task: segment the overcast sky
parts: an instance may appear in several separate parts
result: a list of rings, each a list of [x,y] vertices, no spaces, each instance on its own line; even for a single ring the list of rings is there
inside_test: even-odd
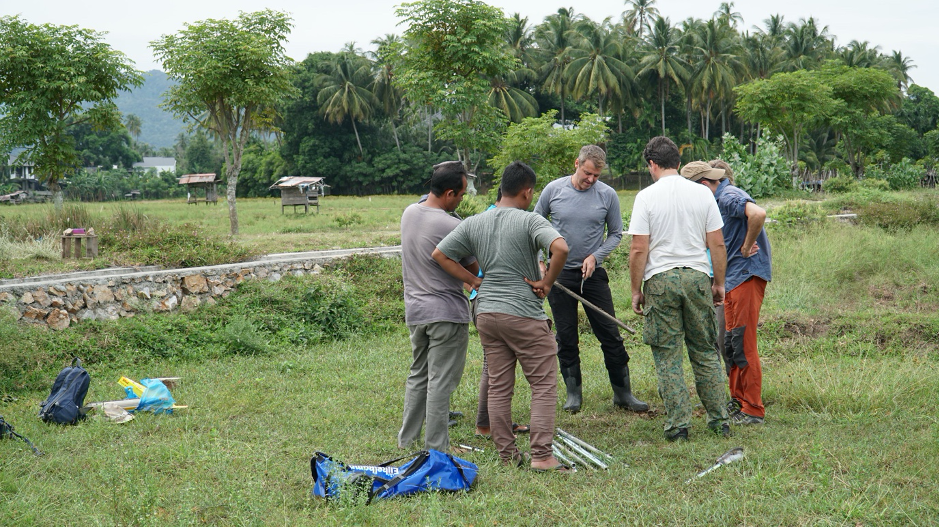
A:
[[[166,0],[149,4],[108,0],[81,2],[73,0],[0,0],[0,15],[19,14],[29,22],[75,25],[105,32],[108,43],[131,58],[140,70],[161,69],[148,45],[163,34],[176,33],[186,23],[212,18],[235,18],[239,12],[269,8],[290,12],[296,24],[287,47],[288,55],[297,61],[314,51],[338,51],[345,43],[355,41],[357,48],[371,49],[371,40],[389,33],[402,33],[394,8],[400,2],[376,0],[264,0]],[[935,20],[939,10],[935,0],[909,0],[895,4],[881,0],[834,1],[830,0],[737,0],[733,9],[743,16],[742,30],[759,25],[772,14],[782,14],[789,23],[812,15],[836,37],[836,45],[843,46],[854,40],[867,41],[887,54],[897,49],[914,61],[911,75],[915,83],[939,92],[939,38],[935,29]],[[622,0],[593,0],[567,1],[557,4],[542,0],[490,0],[489,4],[501,7],[507,15],[517,12],[528,17],[530,25],[537,24],[560,7],[574,6],[575,11],[598,21],[610,16],[617,20],[625,9]],[[689,17],[710,18],[720,5],[719,0],[658,0],[657,5],[662,15],[677,23]]]

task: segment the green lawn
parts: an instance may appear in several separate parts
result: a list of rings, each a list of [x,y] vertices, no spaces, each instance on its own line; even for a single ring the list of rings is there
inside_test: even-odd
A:
[[[625,335],[636,393],[654,407],[650,414],[637,415],[614,409],[598,343],[589,333],[582,334],[585,410],[572,417],[558,409],[558,425],[617,457],[610,471],[581,471],[573,475],[541,474],[500,466],[491,444],[472,436],[482,349],[472,334],[466,373],[451,406],[467,414],[452,432],[452,439],[487,449],[465,457],[481,466],[477,488],[463,495],[425,495],[373,504],[329,503],[311,498],[310,456],[318,450],[352,463],[377,463],[402,454],[394,447],[411,353],[402,314],[399,263],[365,258],[328,268],[324,276],[245,286],[215,306],[187,315],[147,315],[112,323],[83,323],[61,334],[20,325],[0,315],[0,413],[47,454],[37,458],[21,443],[0,439],[0,525],[381,525],[410,523],[417,525],[936,525],[939,515],[939,435],[935,405],[939,395],[939,235],[931,226],[889,233],[870,226],[828,223],[797,228],[770,226],[775,278],[767,289],[760,333],[767,421],[761,428],[736,429],[729,440],[708,435],[698,407],[688,444],[671,444],[662,439],[663,410],[648,349],[638,336]],[[119,377],[182,376],[183,382],[173,395],[189,408],[171,416],[141,415],[129,423],[115,426],[97,415],[75,427],[45,426],[34,416],[56,373],[71,352],[84,356],[93,379],[88,401],[120,398]],[[630,313],[625,241],[608,263],[618,313],[628,324],[641,329],[641,320]],[[745,448],[745,458],[687,486],[685,481],[734,445]],[[519,374],[513,418],[528,423],[529,389]],[[403,208],[414,196],[374,198],[387,209]],[[351,336],[335,341],[324,328],[345,328],[345,323],[358,328]]]

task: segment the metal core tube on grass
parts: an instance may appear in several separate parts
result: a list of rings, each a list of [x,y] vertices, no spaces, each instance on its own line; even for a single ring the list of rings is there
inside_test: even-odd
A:
[[[589,463],[572,451],[560,443],[554,441],[552,444],[553,448],[559,451],[562,455],[566,457],[575,463],[586,468],[593,468]]]
[[[570,449],[597,467],[604,470],[608,469],[608,465],[607,465],[585,449],[569,439],[563,436],[559,436],[562,442],[566,444]]]
[[[566,437],[593,453],[603,457],[611,461],[615,459],[610,455],[583,441],[575,436],[558,427],[556,430],[559,436]]]
[[[565,455],[561,452],[556,443],[552,443],[552,447],[553,455],[560,461],[572,467],[572,468],[576,465]]]

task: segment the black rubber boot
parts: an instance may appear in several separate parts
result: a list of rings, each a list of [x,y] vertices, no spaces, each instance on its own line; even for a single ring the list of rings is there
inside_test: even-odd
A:
[[[618,368],[608,371],[611,384],[614,395],[613,402],[616,406],[636,412],[646,412],[649,408],[648,404],[637,399],[632,393],[628,365],[624,365],[622,368]]]
[[[576,413],[580,411],[582,403],[582,387],[581,383],[582,379],[580,366],[579,364],[568,368],[561,367],[560,372],[566,385],[567,397],[562,409],[571,413]]]

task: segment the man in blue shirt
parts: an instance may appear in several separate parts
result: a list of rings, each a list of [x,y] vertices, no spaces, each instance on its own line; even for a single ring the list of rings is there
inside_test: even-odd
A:
[[[761,397],[762,372],[757,346],[757,324],[766,286],[771,279],[771,249],[764,227],[766,213],[746,192],[732,185],[722,169],[714,168],[704,161],[695,161],[682,167],[681,174],[688,179],[702,183],[714,193],[724,223],[723,234],[727,250],[725,313],[725,345],[732,360],[729,376],[729,383],[732,400],[739,408],[731,417],[734,423],[740,425],[764,424],[765,412]]]

